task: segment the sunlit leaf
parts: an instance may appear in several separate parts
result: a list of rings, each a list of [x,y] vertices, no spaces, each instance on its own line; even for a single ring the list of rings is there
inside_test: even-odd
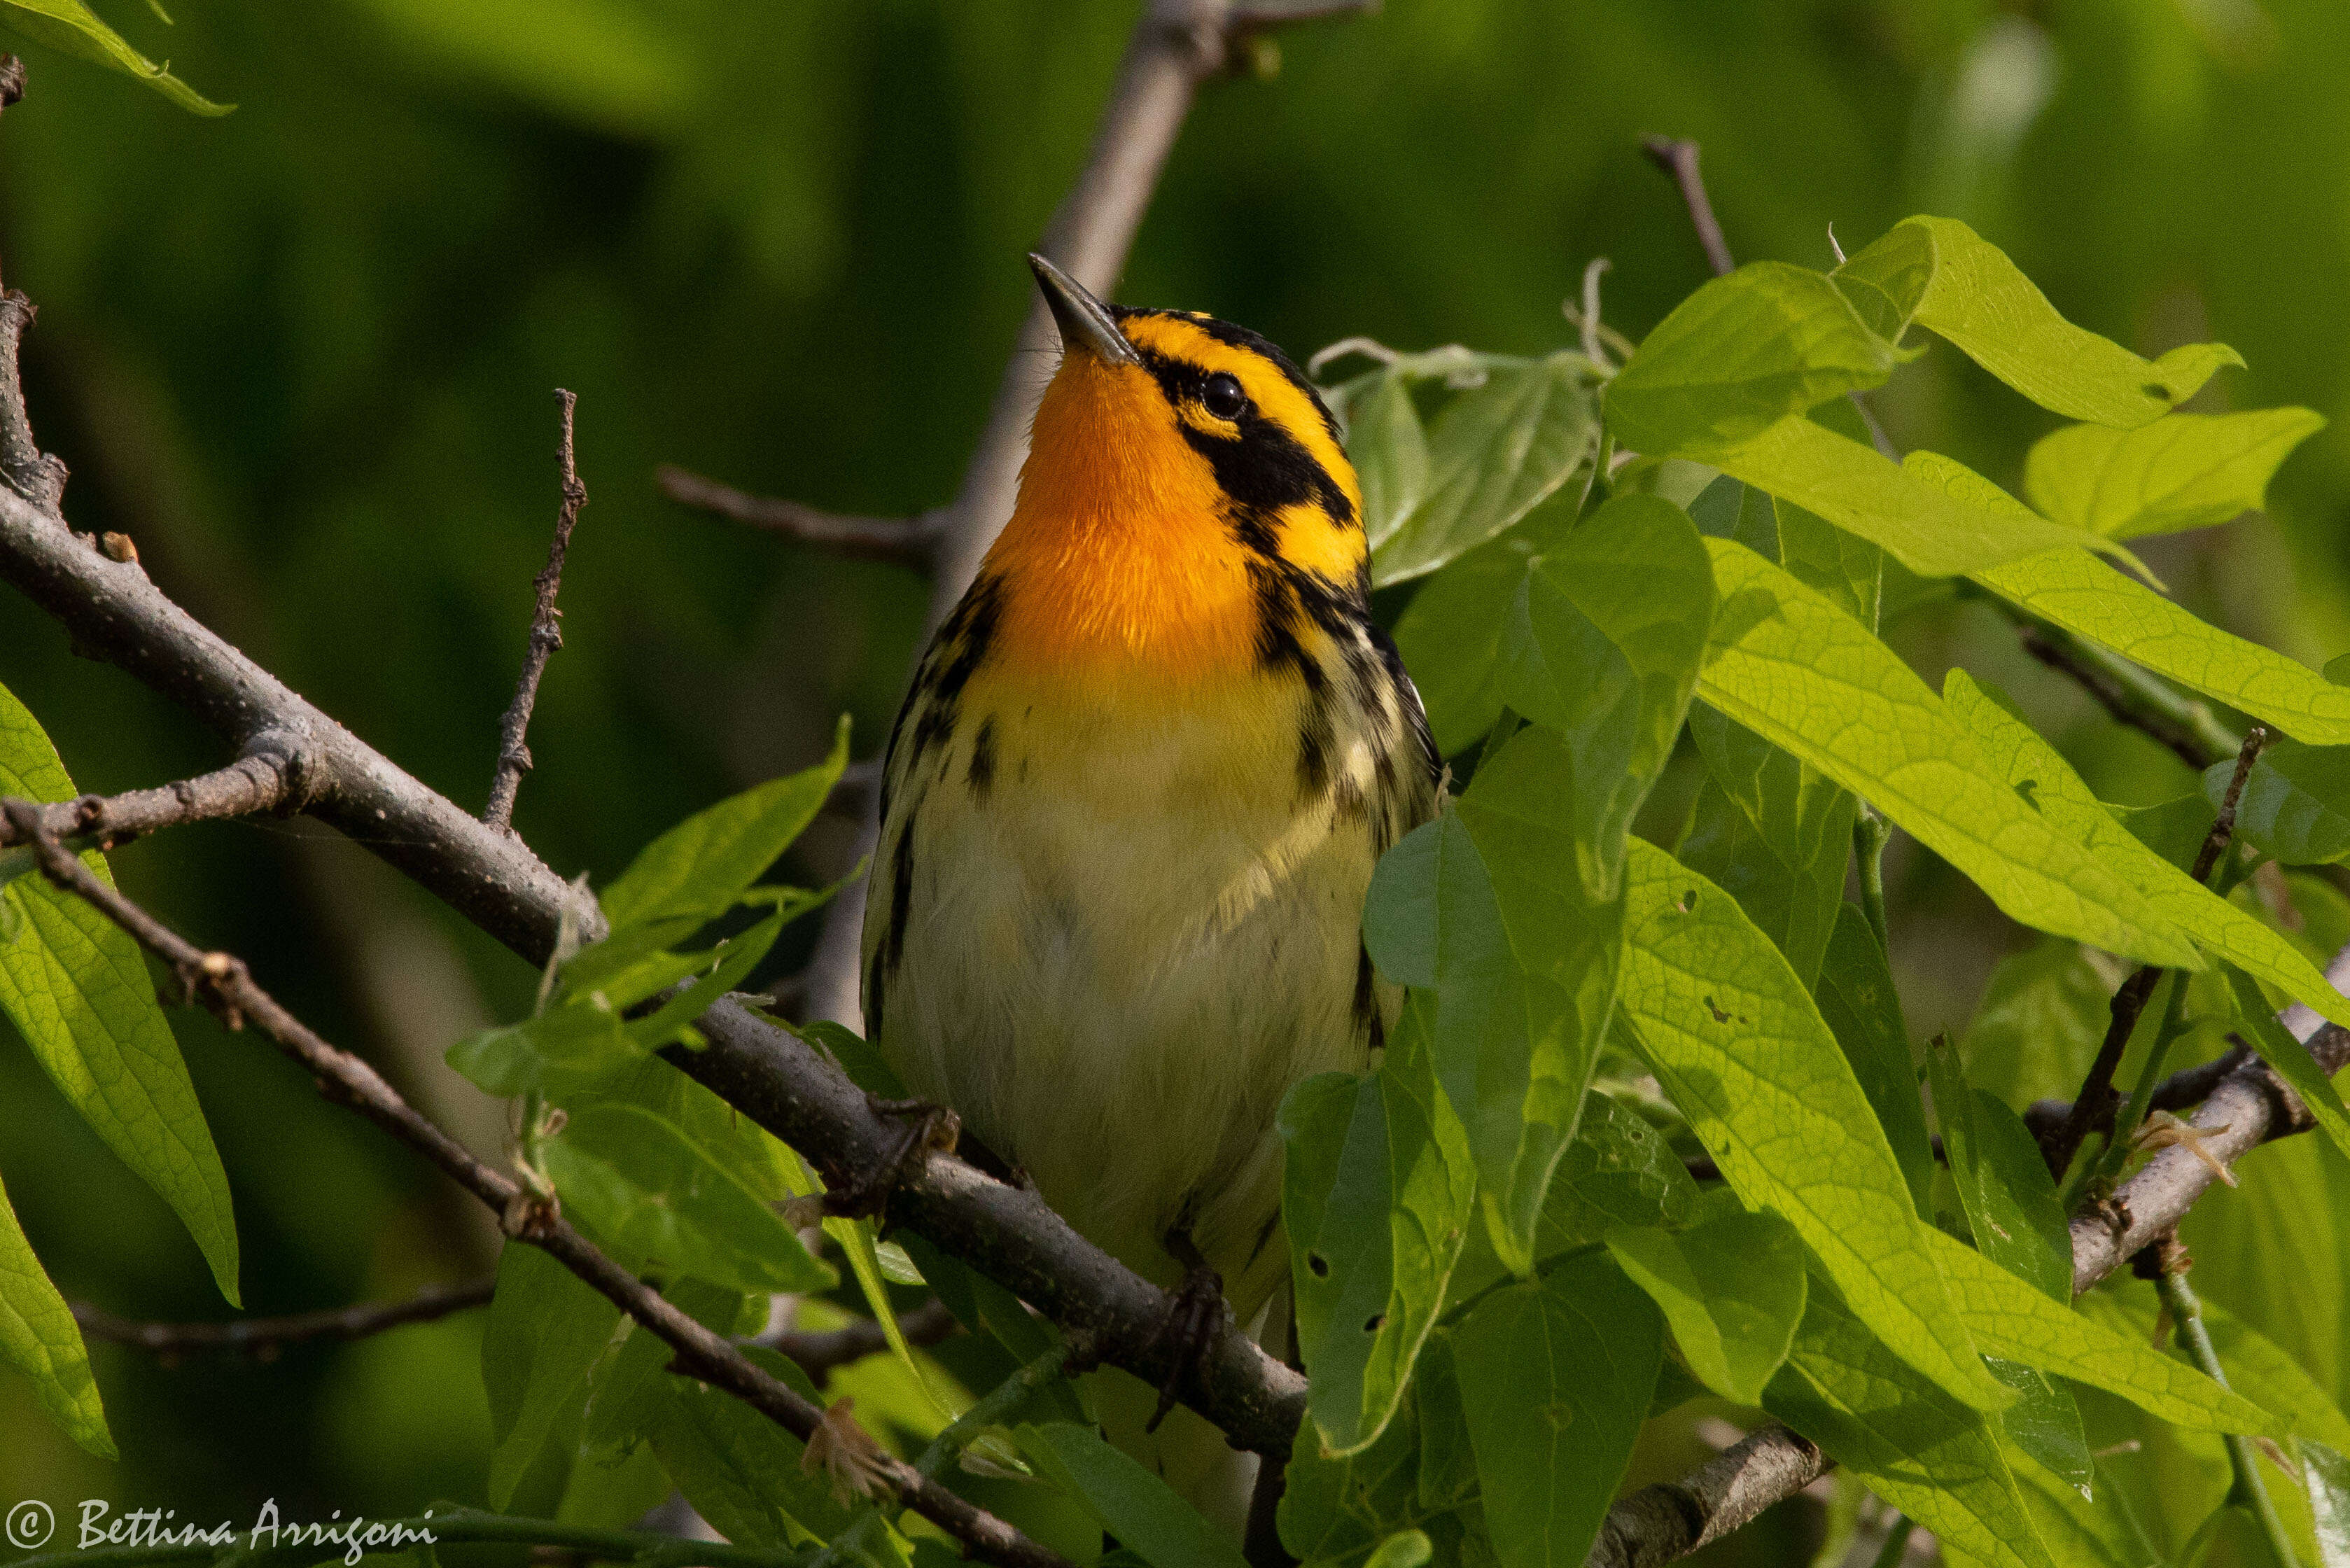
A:
[[[2218,369],[2244,363],[2236,351],[2221,344],[2184,345],[2150,362],[2107,339],[2066,322],[2034,285],[2000,251],[1956,219],[1918,216],[1905,223],[1928,230],[1935,242],[1936,267],[1912,319],[1946,338],[1998,378],[2036,403],[2070,418],[2126,429],[2149,424],[2194,395]]]
[[[27,1241],[4,1189],[0,1189],[0,1355],[29,1376],[41,1407],[78,1446],[103,1459],[118,1458],[78,1323]]]
[[[2350,688],[2335,685],[2293,659],[2212,627],[2152,590],[2079,550],[2056,550],[1975,572],[1976,580],[2032,613],[2223,702],[2312,745],[2350,745]]]
[[[1347,452],[1357,476],[1363,498],[1363,521],[1370,546],[1375,550],[1386,543],[1413,513],[1426,490],[1429,468],[1428,440],[1412,400],[1409,379],[1391,369],[1376,376],[1367,392],[1352,402],[1347,414]]]
[[[1938,262],[1932,230],[1921,224],[1902,223],[1851,256],[1827,275],[1873,332],[1890,342],[1898,342],[1917,311],[1933,280]]]
[[[2306,408],[2279,408],[2221,415],[2174,413],[2133,431],[2086,423],[2060,429],[2037,441],[2027,458],[2024,492],[2034,508],[2051,520],[2077,525],[2116,538],[2189,530],[2227,522],[2244,511],[2264,509],[2269,479],[2292,451],[2326,422]]]
[[[1846,392],[1880,384],[1905,355],[1868,328],[1842,293],[1821,273],[1777,262],[1757,262],[1701,286],[1660,322],[1607,388],[1607,418],[1620,444],[1635,452],[1706,459],[1751,439],[1779,421]]]
[[[1970,1403],[1998,1409],[2012,1397],[1985,1375],[1929,1248],[1932,1231],[1920,1220],[1897,1161],[1846,1060],[1787,961],[1729,898],[1665,854],[1636,838],[1627,866],[1626,972],[1620,1004],[1657,1075],[1741,1199],[1789,1219],[1859,1314],[1905,1359]]]
[[[2013,919],[2151,961],[2199,969],[2202,961],[2175,928],[2137,891],[2005,786],[1972,737],[1941,711],[1941,703],[1908,666],[1855,620],[1782,570],[1732,541],[1709,540],[1721,597],[1710,662],[1699,680],[1700,698],[1862,796],[1974,880]]]
[[[162,65],[149,60],[99,18],[82,0],[0,0],[0,30],[14,31],[33,41],[123,73],[151,86],[180,107],[200,115],[219,116],[229,114],[236,106],[215,103],[203,97]]]
[[[0,902],[16,916],[0,940],[0,1007],[68,1102],[119,1158],[172,1207],[203,1251],[217,1286],[231,1304],[239,1304],[239,1246],[226,1177],[182,1054],[160,1005],[144,954],[135,940],[97,909],[37,875],[22,875],[0,887]],[[0,794],[42,803],[70,801],[78,794],[40,724],[5,686],[0,686]],[[91,849],[80,857],[92,874],[111,886],[112,876],[102,856]]]

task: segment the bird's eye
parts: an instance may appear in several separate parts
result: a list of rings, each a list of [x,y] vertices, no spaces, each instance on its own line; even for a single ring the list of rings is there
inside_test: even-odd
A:
[[[1239,381],[1229,373],[1217,373],[1208,378],[1203,389],[1203,405],[1209,413],[1222,419],[1236,419],[1246,406],[1248,400]]]

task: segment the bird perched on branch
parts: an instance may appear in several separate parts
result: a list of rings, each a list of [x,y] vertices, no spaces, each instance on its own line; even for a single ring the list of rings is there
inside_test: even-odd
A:
[[[1286,1088],[1309,1074],[1366,1068],[1399,1002],[1364,953],[1359,915],[1375,862],[1435,808],[1439,764],[1421,706],[1393,645],[1372,621],[1360,491],[1333,419],[1296,366],[1258,334],[1197,314],[1107,306],[1042,257],[1030,257],[1062,337],[1063,358],[1038,406],[1014,513],[921,662],[888,746],[880,836],[863,932],[863,1000],[868,1033],[913,1094],[942,1102],[1081,1232],[1198,1313],[1223,1291],[1245,1324],[1284,1278],[1276,1109]],[[1182,1477],[1172,1441],[1158,1458],[1172,1482]]]

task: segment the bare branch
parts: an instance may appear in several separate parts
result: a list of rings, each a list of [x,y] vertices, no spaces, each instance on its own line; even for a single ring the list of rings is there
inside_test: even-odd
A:
[[[542,677],[551,653],[563,646],[556,601],[570,538],[588,494],[576,470],[574,433],[577,394],[557,388],[560,419],[558,459],[562,500],[546,564],[535,580],[536,604],[528,644],[514,699],[502,721],[499,755],[483,821],[492,827],[511,834],[511,817],[522,774],[534,764],[525,739]]]
[[[934,510],[904,519],[834,514],[784,499],[754,495],[674,465],[662,465],[655,475],[661,491],[674,502],[805,543],[826,546],[847,556],[881,560],[925,570],[929,566],[933,547],[942,532],[946,513]]]
[[[358,1340],[405,1324],[432,1321],[489,1303],[494,1289],[494,1276],[456,1284],[430,1286],[403,1300],[283,1316],[176,1324],[132,1321],[82,1303],[74,1303],[71,1311],[85,1334],[152,1353],[168,1365],[194,1351],[215,1350],[240,1352],[265,1361],[276,1359],[287,1345],[320,1339]]]
[[[92,794],[38,807],[41,830],[76,848],[110,848],[163,828],[198,821],[249,815],[277,809],[293,792],[294,760],[291,752],[268,745],[268,734],[245,757],[222,770],[155,788],[124,793],[111,797]],[[31,842],[10,824],[0,820],[0,849]]]
[[[255,983],[241,959],[200,950],[100,879],[39,827],[38,808],[24,801],[0,801],[0,811],[31,843],[45,876],[95,907],[173,970],[192,1001],[200,1001],[234,1030],[251,1023],[312,1075],[324,1096],[354,1110],[424,1156],[501,1217],[509,1236],[544,1250],[674,1350],[673,1370],[723,1388],[806,1442],[825,1424],[826,1413],[756,1366],[729,1341],[696,1322],[589,1242],[553,1207],[476,1158],[407,1104],[370,1065],[319,1037]],[[1070,1568],[1066,1560],[893,1457],[877,1453],[870,1469],[903,1502],[954,1536],[972,1556],[1014,1568]]]
[[[2138,730],[2173,753],[2199,773],[2238,745],[2205,706],[2158,689],[2151,676],[2131,681],[2119,667],[2125,662],[2085,645],[2056,628],[2039,624],[2019,611],[2012,612],[2022,649],[2040,663],[2072,678],[2119,723]]]
[[[0,482],[39,509],[55,515],[59,510],[68,471],[61,460],[41,452],[35,441],[23,397],[19,367],[21,339],[36,315],[27,296],[14,290],[0,290]],[[16,67],[15,82],[21,94],[22,66],[10,55],[5,64]],[[5,99],[5,78],[0,75],[0,99]]]
[[[2092,1127],[2110,1123],[2120,1101],[2111,1083],[2144,1008],[2162,973],[2160,967],[2147,964],[2132,973],[2116,992],[2111,1002],[2109,1027],[2070,1111],[2042,1147],[2051,1173],[2061,1182],[2076,1152]],[[2199,849],[2191,874],[2199,884],[2206,883],[2232,836],[2238,805],[2251,769],[2268,739],[2267,730],[2255,724],[2240,746],[2236,766],[2214,822]]]
[[[1770,1506],[1802,1490],[1829,1469],[1829,1462],[1815,1444],[1775,1422],[1759,1428],[1685,1478],[1644,1488],[1611,1507],[1586,1563],[1587,1568],[1650,1568],[1682,1556],[1748,1522]]]
[[[1691,223],[1713,272],[1717,276],[1731,274],[1735,265],[1721,229],[1714,214],[1700,170],[1700,147],[1695,141],[1651,135],[1642,140],[1642,150],[1656,165],[1674,180],[1680,192]]]

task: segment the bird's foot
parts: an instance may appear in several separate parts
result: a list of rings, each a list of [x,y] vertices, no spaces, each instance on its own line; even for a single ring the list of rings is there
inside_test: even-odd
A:
[[[1187,1268],[1185,1277],[1171,1294],[1168,1314],[1159,1332],[1158,1342],[1171,1343],[1174,1355],[1154,1412],[1145,1427],[1146,1433],[1155,1432],[1178,1402],[1180,1390],[1190,1375],[1196,1373],[1231,1316],[1223,1296],[1222,1275],[1209,1265],[1185,1231],[1176,1230],[1165,1238],[1166,1250]]]
[[[952,1110],[925,1100],[884,1098],[868,1094],[868,1107],[878,1116],[899,1121],[902,1125],[889,1152],[873,1168],[850,1183],[824,1194],[824,1210],[828,1216],[883,1220],[889,1196],[915,1170],[931,1151],[952,1152],[960,1133],[960,1119]]]

